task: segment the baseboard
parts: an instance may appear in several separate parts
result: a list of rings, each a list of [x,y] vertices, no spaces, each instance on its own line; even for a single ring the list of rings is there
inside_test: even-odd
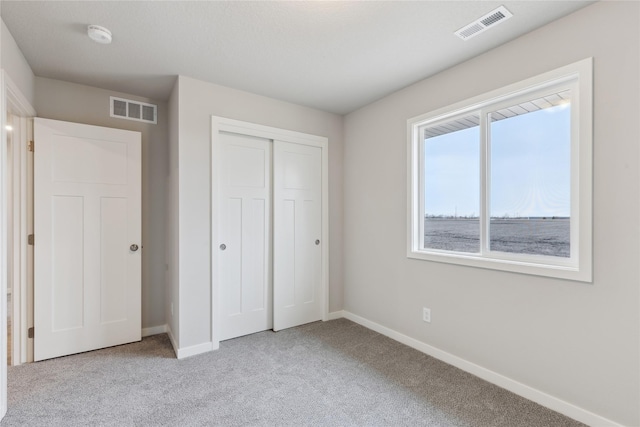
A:
[[[174,351],[174,353],[176,356],[177,359],[178,355],[178,346],[173,334],[170,326],[167,323],[166,328],[166,332],[169,338]]]
[[[141,332],[142,337],[145,337],[159,334],[164,333],[166,333],[168,329],[168,325],[164,324],[165,325],[160,325],[152,327],[144,328],[142,328],[142,334]]]
[[[176,354],[178,359],[181,359],[213,351],[214,347],[212,342],[206,342],[200,344],[183,348],[179,348]]]
[[[216,348],[212,342],[207,342],[200,344],[183,348],[179,348],[171,330],[170,326],[167,325],[166,330],[173,348],[176,355],[177,359],[182,359],[193,356],[212,351]]]
[[[323,320],[326,321],[338,319],[344,317],[344,311],[342,310],[338,310],[340,311],[331,312],[327,314]]]
[[[456,367],[532,401],[557,412],[588,425],[601,427],[606,426],[623,427],[619,424],[610,420],[548,394],[507,377],[432,346],[362,317],[345,310],[329,314],[341,313],[343,317],[415,349]]]

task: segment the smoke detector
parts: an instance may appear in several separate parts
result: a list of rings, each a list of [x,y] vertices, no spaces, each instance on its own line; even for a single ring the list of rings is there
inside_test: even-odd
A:
[[[88,28],[87,33],[90,38],[98,43],[103,44],[110,44],[112,40],[112,36],[111,32],[107,28],[97,25],[89,25]]]
[[[457,36],[464,40],[471,38],[491,28],[513,16],[504,6],[501,6],[490,12],[473,22],[467,25],[455,32]]]

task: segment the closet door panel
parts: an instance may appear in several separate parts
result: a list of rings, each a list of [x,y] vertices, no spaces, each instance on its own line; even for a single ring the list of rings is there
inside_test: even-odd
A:
[[[320,320],[322,316],[321,286],[322,244],[321,240],[322,224],[321,218],[322,212],[322,153],[319,147],[310,146],[279,141],[274,141],[274,157],[273,166],[274,188],[273,196],[274,204],[274,330],[278,330]]]
[[[218,180],[220,199],[218,226],[220,241],[218,246],[219,258],[218,278],[220,286],[219,320],[220,324],[220,339],[224,340],[265,330],[272,328],[272,305],[270,276],[271,272],[271,214],[271,140],[233,133],[219,133],[221,160],[218,164]]]

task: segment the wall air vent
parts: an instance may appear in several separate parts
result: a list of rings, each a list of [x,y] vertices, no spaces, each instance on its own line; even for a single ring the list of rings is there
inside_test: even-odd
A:
[[[138,121],[156,124],[157,122],[157,105],[149,104],[131,100],[111,96],[110,99],[110,116],[112,117]]]
[[[457,36],[464,40],[471,38],[491,28],[513,16],[504,6],[501,6],[496,9],[483,16],[477,20],[469,24],[455,32]]]

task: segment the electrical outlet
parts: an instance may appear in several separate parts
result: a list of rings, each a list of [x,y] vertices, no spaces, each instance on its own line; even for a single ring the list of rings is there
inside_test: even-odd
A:
[[[430,323],[431,321],[431,311],[429,308],[423,307],[423,321],[426,322]]]

